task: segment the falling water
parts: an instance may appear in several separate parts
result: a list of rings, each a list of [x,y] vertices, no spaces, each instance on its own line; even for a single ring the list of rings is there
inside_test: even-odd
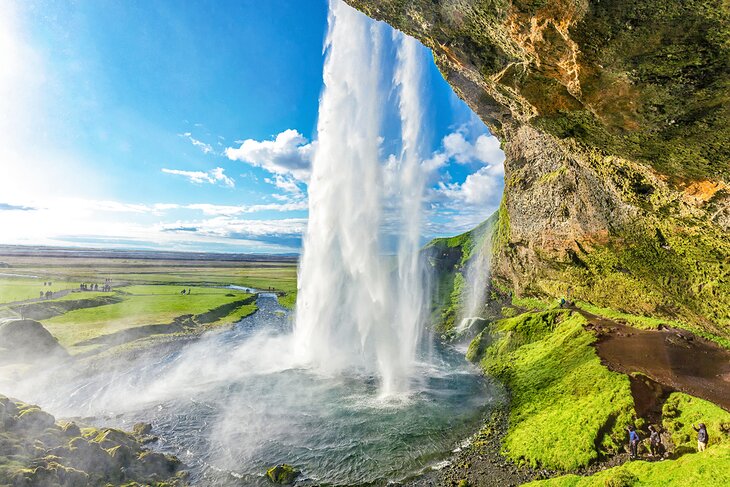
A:
[[[381,230],[384,218],[383,169],[380,152],[381,130],[387,92],[381,89],[383,29],[340,1],[330,2],[329,30],[326,42],[327,55],[324,67],[324,87],[319,106],[318,141],[309,188],[309,219],[300,268],[295,333],[305,360],[326,371],[333,372],[354,368],[379,375],[381,394],[390,395],[406,391],[415,359],[423,318],[424,293],[418,256],[423,186],[419,155],[421,110],[417,93],[421,69],[415,41],[399,37],[398,62],[394,82],[399,89],[402,134],[402,150],[397,164],[401,231],[399,237],[396,272],[382,254]]]
[[[489,229],[486,225],[482,225],[474,230],[472,236],[474,248],[472,256],[468,260],[464,273],[465,283],[461,298],[462,304],[457,332],[465,331],[470,323],[470,318],[479,317],[482,313],[486,299],[491,267],[491,246],[488,238],[490,234]]]

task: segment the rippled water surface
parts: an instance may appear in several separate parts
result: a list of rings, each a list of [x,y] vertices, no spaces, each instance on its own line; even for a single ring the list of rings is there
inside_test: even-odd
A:
[[[62,404],[56,404],[56,410],[93,415],[98,424],[114,424],[129,429],[135,421],[151,422],[160,440],[155,448],[174,453],[190,466],[194,483],[248,485],[259,483],[266,468],[277,463],[289,463],[302,469],[305,481],[341,485],[381,483],[408,476],[443,458],[476,428],[490,404],[497,400],[497,390],[475,373],[458,352],[437,347],[425,354],[408,396],[379,399],[377,379],[355,372],[342,376],[322,376],[292,363],[291,325],[287,311],[280,307],[274,295],[261,294],[258,300],[259,311],[246,318],[229,331],[209,335],[198,341],[139,358],[122,368],[76,384]]]

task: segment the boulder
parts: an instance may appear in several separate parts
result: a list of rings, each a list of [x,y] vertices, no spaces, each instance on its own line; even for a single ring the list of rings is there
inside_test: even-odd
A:
[[[31,406],[21,410],[17,415],[13,429],[25,431],[32,431],[36,432],[44,430],[55,425],[55,418],[51,415],[43,411],[39,408],[35,406]]]
[[[136,473],[143,477],[147,477],[158,476],[162,478],[167,478],[174,474],[181,468],[182,464],[178,458],[172,455],[167,455],[156,452],[145,451],[138,457],[138,464],[136,467]]]
[[[287,485],[292,484],[297,477],[302,473],[289,464],[281,464],[267,470],[267,477],[273,482],[278,484]]]

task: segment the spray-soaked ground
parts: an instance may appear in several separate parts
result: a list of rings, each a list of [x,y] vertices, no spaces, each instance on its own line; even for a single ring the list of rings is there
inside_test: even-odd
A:
[[[287,462],[302,469],[309,481],[348,485],[400,479],[446,457],[449,451],[476,429],[489,403],[496,401],[497,393],[454,350],[434,350],[429,353],[431,365],[421,365],[409,396],[385,400],[379,399],[376,379],[355,374],[326,377],[298,367],[287,358],[293,356],[289,316],[272,295],[264,294],[258,298],[259,311],[241,321],[232,330],[208,336],[182,348],[135,361],[113,372],[75,383],[67,394],[58,391],[41,403],[55,413],[70,416],[92,416],[92,423],[130,428],[137,421],[151,422],[160,440],[155,448],[178,455],[191,469],[195,484],[253,485],[262,482],[266,467]]]

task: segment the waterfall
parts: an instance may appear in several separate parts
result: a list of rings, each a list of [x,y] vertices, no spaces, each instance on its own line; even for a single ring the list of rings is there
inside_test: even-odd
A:
[[[383,396],[407,392],[415,361],[424,315],[425,292],[418,252],[419,248],[424,180],[419,152],[422,111],[418,94],[421,70],[416,41],[401,36],[396,39],[398,50],[396,72],[391,83],[383,83],[384,28],[338,0],[330,0],[329,29],[325,44],[324,89],[320,98],[317,148],[313,158],[309,192],[309,218],[299,270],[299,290],[296,311],[295,337],[303,360],[325,372],[334,373],[354,368],[378,375]],[[394,84],[398,88],[403,150],[396,162],[396,195],[385,195],[380,148],[385,102]],[[400,210],[397,216],[399,227],[396,263],[382,255],[382,230],[389,201],[393,200]]]
[[[472,253],[463,272],[465,283],[460,297],[461,301],[461,306],[456,332],[464,332],[471,324],[471,318],[483,316],[483,310],[486,300],[491,268],[491,247],[489,239],[490,229],[487,225],[483,224],[472,231]]]

